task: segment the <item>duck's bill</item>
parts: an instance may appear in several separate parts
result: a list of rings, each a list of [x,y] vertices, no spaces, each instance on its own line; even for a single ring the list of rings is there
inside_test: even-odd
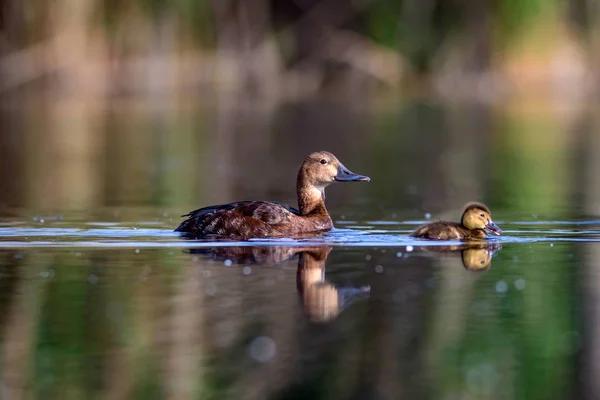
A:
[[[500,235],[502,232],[502,231],[494,222],[490,221],[486,226],[486,230],[496,235]]]
[[[360,181],[364,181],[368,182],[371,179],[367,176],[360,175],[352,172],[342,165],[339,165],[337,175],[334,177],[335,181],[344,182]]]

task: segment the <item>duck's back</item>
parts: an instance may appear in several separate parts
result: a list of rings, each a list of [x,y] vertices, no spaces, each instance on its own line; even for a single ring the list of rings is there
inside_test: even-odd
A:
[[[197,238],[214,235],[242,238],[276,236],[292,233],[296,230],[304,230],[305,226],[300,226],[300,214],[298,210],[278,202],[256,201],[244,201],[202,208],[184,215],[185,219],[175,231],[184,233]]]
[[[424,225],[411,234],[411,236],[421,238],[443,240],[452,240],[474,238],[483,238],[488,237],[483,230],[471,230],[467,229],[458,223],[446,221],[437,221]]]

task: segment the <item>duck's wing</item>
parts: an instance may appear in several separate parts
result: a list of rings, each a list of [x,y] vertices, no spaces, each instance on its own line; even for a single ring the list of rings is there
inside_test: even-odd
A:
[[[205,207],[193,211],[183,216],[187,217],[175,231],[179,232],[190,233],[197,235],[208,235],[212,234],[223,235],[234,233],[248,226],[249,218],[256,223],[261,223],[273,225],[289,222],[293,215],[300,215],[298,210],[278,202],[256,201],[242,201],[238,202]]]
[[[290,206],[279,202],[271,201],[240,201],[236,202],[218,205],[209,206],[194,210],[186,214],[182,215],[182,217],[199,217],[207,214],[211,214],[217,211],[226,211],[235,209],[239,207],[250,206],[253,204],[258,205],[274,205],[282,207],[288,211],[296,215],[300,215],[299,210]]]

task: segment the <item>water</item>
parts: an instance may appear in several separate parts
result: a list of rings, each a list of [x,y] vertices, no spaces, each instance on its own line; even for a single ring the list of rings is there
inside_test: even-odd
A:
[[[600,185],[595,124],[588,114],[564,115],[547,110],[542,113],[471,106],[407,103],[367,112],[333,104],[304,102],[265,109],[254,106],[180,108],[124,106],[99,110],[89,105],[58,105],[44,110],[3,109],[0,116],[7,129],[0,133],[0,380],[2,398],[137,398],[268,399],[358,398],[373,399],[419,398],[442,399],[506,398],[533,399],[596,398],[599,346]],[[327,203],[337,227],[334,231],[303,240],[282,239],[218,242],[184,240],[172,231],[180,221],[179,215],[199,206],[243,199],[270,199],[294,204],[294,184],[297,168],[306,152],[319,149],[332,150],[352,171],[371,176],[370,184],[336,184],[327,190]],[[406,236],[423,222],[443,218],[458,219],[463,203],[476,199],[489,205],[503,235],[473,249],[458,242],[427,242]]]

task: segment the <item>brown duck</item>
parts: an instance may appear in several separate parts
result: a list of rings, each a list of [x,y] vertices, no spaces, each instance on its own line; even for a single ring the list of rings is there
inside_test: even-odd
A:
[[[420,238],[438,240],[450,240],[457,239],[461,240],[474,239],[483,239],[487,238],[487,231],[499,236],[502,231],[492,220],[489,208],[483,204],[475,202],[471,202],[466,205],[460,223],[444,221],[438,221],[427,224],[419,228],[411,234],[411,236]]]
[[[356,174],[347,169],[333,154],[324,151],[309,154],[301,165],[297,178],[297,192],[299,209],[295,209],[286,205],[276,202],[264,201],[244,201],[201,208],[184,215],[185,219],[175,231],[192,238],[202,238],[217,236],[241,239],[264,237],[291,236],[327,231],[333,229],[333,224],[325,206],[325,188],[334,182],[369,181],[369,177]]]

